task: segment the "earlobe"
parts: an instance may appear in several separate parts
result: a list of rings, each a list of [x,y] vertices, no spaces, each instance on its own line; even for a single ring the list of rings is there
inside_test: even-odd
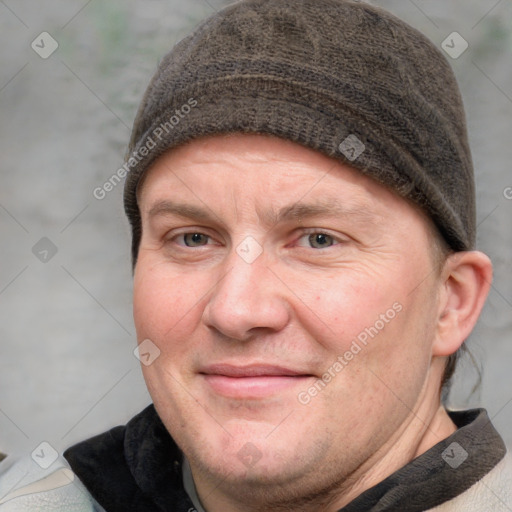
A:
[[[478,251],[468,251],[466,252],[458,252],[448,257],[443,269],[439,309],[436,337],[432,349],[432,356],[447,356],[455,353],[472,331],[478,319],[490,289],[492,278],[492,264],[487,255]]]

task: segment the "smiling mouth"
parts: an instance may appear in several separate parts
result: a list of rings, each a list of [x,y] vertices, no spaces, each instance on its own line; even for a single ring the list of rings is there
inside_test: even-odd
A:
[[[256,365],[240,366],[221,364],[219,365],[211,365],[200,372],[208,386],[214,393],[232,398],[264,398],[287,390],[300,384],[304,386],[305,381],[315,376],[279,366]]]

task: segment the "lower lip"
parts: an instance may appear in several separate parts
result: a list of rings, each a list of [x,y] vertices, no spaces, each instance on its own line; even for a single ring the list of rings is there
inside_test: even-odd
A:
[[[298,385],[303,385],[312,376],[264,376],[242,377],[231,377],[220,375],[210,375],[203,375],[206,381],[215,393],[233,398],[260,398],[272,395]]]

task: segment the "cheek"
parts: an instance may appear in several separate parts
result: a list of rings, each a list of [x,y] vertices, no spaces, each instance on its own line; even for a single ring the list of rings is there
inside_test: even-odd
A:
[[[143,257],[137,265],[134,281],[134,293],[133,308],[135,325],[139,341],[146,338],[150,339],[162,349],[166,346],[165,340],[178,335],[186,335],[197,321],[201,296],[205,294],[200,279],[197,275],[194,279],[182,273],[178,274],[172,272],[163,265],[155,265],[147,264]]]
[[[343,368],[343,374],[349,381],[362,379],[372,383],[376,375],[385,375],[389,385],[401,387],[400,383],[416,377],[421,380],[430,360],[430,346],[433,334],[432,321],[429,315],[428,297],[409,293],[410,289],[406,283],[400,285],[386,277],[360,272],[351,274],[347,271],[343,277],[333,277],[323,280],[312,280],[309,287],[303,283],[298,303],[301,309],[297,314],[301,324],[325,351],[324,363],[328,370],[337,360]],[[414,367],[418,368],[418,376],[410,375]]]
[[[302,326],[311,333],[318,342],[331,352],[342,353],[350,348],[352,342],[358,339],[363,343],[375,334],[375,323],[378,332],[384,331],[397,315],[398,306],[393,307],[394,303],[398,301],[399,295],[392,287],[373,278],[342,271],[339,274],[346,274],[341,278],[335,275],[325,279],[311,279],[308,284],[302,279],[297,296],[300,300],[295,302],[300,309],[299,315]],[[379,315],[384,315],[383,321]]]

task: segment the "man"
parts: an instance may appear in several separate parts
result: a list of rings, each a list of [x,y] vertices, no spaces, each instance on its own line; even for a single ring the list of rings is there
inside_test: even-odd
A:
[[[449,412],[441,405],[440,394],[453,372],[457,354],[476,323],[490,287],[492,268],[488,257],[474,249],[475,219],[473,172],[460,96],[451,70],[439,51],[422,35],[384,11],[362,3],[339,0],[246,0],[229,7],[207,20],[163,59],[138,110],[126,163],[125,209],[133,229],[134,315],[145,380],[154,403],[125,425],[69,448],[64,455],[69,465],[4,498],[0,511],[21,510],[27,498],[59,504],[44,510],[76,510],[237,512],[242,511],[503,511],[512,509],[512,474],[505,447],[484,410]],[[65,496],[69,508],[57,508]]]

